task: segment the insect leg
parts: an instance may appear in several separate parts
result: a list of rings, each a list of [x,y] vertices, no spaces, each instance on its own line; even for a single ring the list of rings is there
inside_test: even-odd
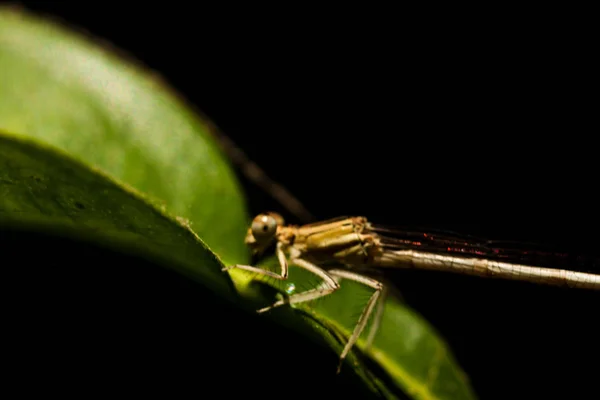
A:
[[[230,270],[235,268],[249,271],[268,276],[277,279],[282,280],[286,280],[288,276],[288,265],[283,246],[281,242],[278,242],[276,249],[276,253],[281,269],[281,274],[277,274],[273,272],[256,267],[247,265],[235,265],[222,268],[222,271]]]
[[[324,285],[319,286],[318,288],[299,293],[294,294],[285,299],[280,300],[269,306],[261,309],[256,312],[262,313],[285,304],[296,304],[316,299],[330,294],[339,289],[340,286],[334,278],[325,271],[312,263],[302,259],[292,259],[291,263],[316,275],[323,279]]]
[[[382,292],[384,287],[382,283],[378,281],[356,273],[343,270],[330,270],[329,272],[331,275],[361,283],[376,290],[375,291],[369,300],[358,321],[353,332],[348,341],[340,356],[340,364],[339,362],[337,373],[340,372],[343,361],[357,340],[365,326]]]
[[[373,342],[375,336],[378,330],[383,316],[383,312],[385,307],[385,303],[388,293],[387,287],[383,286],[377,305],[373,322],[373,324],[370,329],[366,340],[365,349],[369,349]]]

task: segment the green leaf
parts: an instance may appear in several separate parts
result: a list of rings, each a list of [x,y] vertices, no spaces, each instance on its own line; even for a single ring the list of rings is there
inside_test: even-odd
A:
[[[200,118],[157,77],[131,62],[125,62],[110,51],[58,25],[9,8],[0,8],[0,129],[26,137],[30,137],[64,150],[74,157],[161,201],[170,212],[190,221],[193,229],[227,264],[245,262],[249,256],[242,240],[248,219],[243,196],[232,169],[217,147],[209,122]]]
[[[2,219],[37,229],[42,225],[50,230],[70,232],[141,255],[161,258],[167,265],[202,282],[221,296],[232,297],[231,280],[221,272],[216,254],[226,265],[249,262],[248,251],[243,243],[248,221],[244,199],[229,163],[220,152],[211,133],[211,124],[196,114],[153,74],[117,56],[114,52],[64,28],[21,12],[0,8],[0,130],[10,131],[12,135],[55,147],[95,169],[91,171],[44,147],[3,137],[0,146],[0,178]],[[473,399],[474,395],[447,347],[430,326],[414,312],[394,299],[390,299],[374,349],[365,354],[361,352],[362,341],[350,356],[342,374],[350,379],[360,378],[370,392],[394,398],[400,389],[417,399]],[[364,288],[345,282],[341,291],[323,301],[292,309],[282,308],[260,317],[290,327],[318,343],[325,343],[339,354],[356,320],[347,317],[348,311],[360,312],[360,305],[348,305],[366,299]],[[273,300],[273,292],[251,283],[244,274],[235,270],[232,275],[248,306],[265,305]],[[298,289],[314,285],[314,279],[293,267],[290,276]],[[292,355],[295,343],[289,342]],[[332,380],[336,366],[331,365]]]
[[[222,393],[258,392],[264,395],[265,389],[275,391],[301,386],[306,393],[318,390],[295,366],[288,366],[291,376],[280,373],[277,387],[267,381],[264,388],[255,381],[264,377],[264,372],[256,367],[257,359],[279,366],[282,346],[300,350],[307,337],[280,328],[239,306],[239,298],[228,274],[221,271],[223,264],[188,227],[178,219],[157,208],[141,194],[49,147],[0,132],[0,237],[4,291],[9,305],[4,311],[8,316],[5,332],[18,350],[13,365],[26,360],[37,365],[58,360],[68,363],[74,357],[68,377],[83,373],[82,379],[101,379],[93,387],[111,385],[114,381],[99,359],[126,377],[127,385],[142,370],[142,385],[134,391],[152,390],[156,384],[148,379],[178,383],[168,392],[184,386],[201,394],[216,390]],[[344,379],[350,391],[366,399],[372,394],[352,372]],[[34,379],[47,379],[66,370],[53,364]],[[223,388],[222,379],[235,379],[236,385]],[[292,323],[297,330],[299,316],[289,313]],[[318,360],[327,358],[323,350],[312,353]],[[172,376],[173,371],[179,374],[194,374],[187,379],[180,375]],[[306,363],[303,353],[293,357]],[[161,365],[162,357],[167,359],[167,365]],[[48,351],[58,352],[47,358]]]

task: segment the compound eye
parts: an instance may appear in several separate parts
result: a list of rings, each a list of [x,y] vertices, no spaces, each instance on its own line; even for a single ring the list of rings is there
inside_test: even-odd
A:
[[[261,214],[254,218],[251,227],[252,233],[257,241],[263,241],[272,238],[275,234],[277,230],[277,221],[273,216],[265,214]]]

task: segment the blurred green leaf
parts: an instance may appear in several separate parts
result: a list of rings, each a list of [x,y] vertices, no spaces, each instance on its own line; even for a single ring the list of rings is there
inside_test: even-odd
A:
[[[191,110],[156,76],[131,62],[125,62],[113,52],[61,26],[10,8],[0,8],[0,129],[26,137],[30,137],[64,150],[74,157],[163,202],[169,211],[190,221],[192,228],[227,264],[247,261],[248,253],[242,240],[248,219],[243,196],[232,169],[219,150],[211,133],[212,126]]]

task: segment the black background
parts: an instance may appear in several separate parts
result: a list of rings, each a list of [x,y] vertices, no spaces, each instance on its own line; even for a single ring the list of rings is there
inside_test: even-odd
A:
[[[537,241],[570,251],[589,252],[597,248],[597,148],[594,135],[598,132],[589,97],[590,55],[556,30],[536,29],[515,33],[512,26],[501,24],[494,34],[482,34],[481,28],[460,28],[460,24],[437,30],[427,24],[408,27],[402,20],[387,22],[380,17],[349,17],[342,9],[326,17],[320,10],[304,15],[264,9],[259,19],[235,8],[222,13],[183,4],[171,7],[166,3],[126,9],[125,5],[89,2],[78,5],[55,2],[21,2],[36,10],[51,14],[103,38],[159,73],[245,151],[270,177],[286,185],[319,220],[340,215],[365,215],[375,222],[445,229],[503,239]],[[591,395],[596,386],[600,330],[596,323],[600,298],[598,294],[442,274],[396,272],[392,277],[408,303],[424,316],[446,338],[481,398],[514,398]],[[241,175],[253,214],[270,208],[283,213],[290,222],[301,223]]]

